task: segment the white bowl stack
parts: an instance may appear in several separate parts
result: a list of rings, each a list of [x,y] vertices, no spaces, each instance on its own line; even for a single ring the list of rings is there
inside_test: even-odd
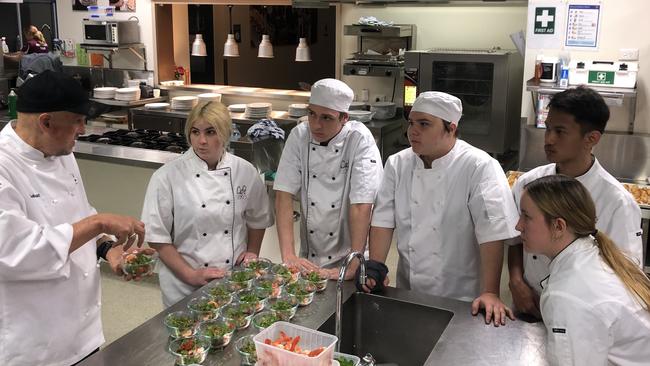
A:
[[[140,99],[140,89],[138,88],[120,88],[115,90],[115,98],[116,100],[125,101],[136,101]]]
[[[210,102],[214,101],[219,102],[221,101],[221,94],[215,93],[205,93],[197,95],[199,102]]]
[[[171,103],[171,108],[174,109],[185,110],[189,110],[191,109],[198,104],[199,99],[195,96],[180,96],[172,98]]]
[[[241,113],[245,112],[246,108],[246,104],[231,104],[233,105],[229,105],[228,108],[231,113]]]
[[[93,89],[93,97],[97,99],[113,99],[115,96],[117,88],[115,87],[98,87]]]
[[[308,110],[307,109],[308,105],[306,104],[290,104],[288,110],[288,112],[289,116],[294,117],[302,117],[307,115],[308,114]]]
[[[140,83],[142,82],[147,83],[147,79],[130,79],[132,80],[127,80],[127,86],[130,87],[139,87]]]
[[[245,117],[251,119],[260,119],[267,118],[272,110],[272,103],[251,103],[246,105],[245,113]]]

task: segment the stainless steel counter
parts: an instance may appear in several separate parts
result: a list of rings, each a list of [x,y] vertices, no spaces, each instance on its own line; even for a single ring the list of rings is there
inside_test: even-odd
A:
[[[475,317],[470,314],[471,303],[419,294],[410,291],[388,288],[385,296],[419,304],[432,306],[454,312],[454,316],[424,365],[461,365],[465,366],[478,365],[525,365],[530,366],[547,365],[545,354],[545,330],[542,323],[531,324],[520,321],[510,322],[504,327],[497,328],[485,324],[481,316]],[[164,316],[168,313],[186,308],[187,302],[201,292],[198,291],[151,319],[80,364],[86,366],[173,365],[174,359],[167,351],[169,339],[163,323]],[[333,314],[335,307],[335,283],[331,280],[325,292],[316,295],[314,303],[305,308],[300,308],[292,322],[315,329],[321,325]],[[240,359],[232,343],[225,349],[209,355],[203,365],[240,365]],[[353,283],[345,283],[344,299],[348,298],[355,290]],[[254,333],[252,327],[244,331],[236,332],[233,341],[243,335]],[[421,347],[431,347],[423,343]]]

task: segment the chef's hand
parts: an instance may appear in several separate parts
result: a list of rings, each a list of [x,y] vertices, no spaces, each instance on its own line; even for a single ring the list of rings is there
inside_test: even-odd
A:
[[[514,280],[516,279],[511,278],[509,285],[513,301],[513,305],[516,311],[530,315],[540,319],[542,318],[539,306],[539,297],[535,291],[522,279]]]
[[[106,213],[102,213],[97,215],[102,226],[102,233],[113,235],[117,238],[117,244],[124,244],[124,250],[128,250],[132,245],[137,243],[137,247],[141,247],[144,241],[145,229],[143,222],[132,217],[125,216]]]
[[[236,262],[237,265],[241,264],[242,262],[245,263],[254,259],[258,258],[258,255],[254,253],[250,252],[242,252],[244,253],[240,254]]]
[[[506,324],[506,316],[513,320],[515,320],[512,310],[505,305],[496,294],[488,292],[484,292],[472,302],[472,315],[477,315],[480,309],[485,309],[485,321],[487,325],[493,322],[495,327]]]
[[[297,267],[301,272],[305,272],[318,271],[320,268],[316,265],[305,258],[300,258],[294,255],[283,259],[283,263],[288,266]]]
[[[192,271],[186,279],[185,282],[193,286],[198,287],[205,285],[211,281],[215,279],[222,278],[226,275],[226,270],[218,268],[210,267],[194,269]]]

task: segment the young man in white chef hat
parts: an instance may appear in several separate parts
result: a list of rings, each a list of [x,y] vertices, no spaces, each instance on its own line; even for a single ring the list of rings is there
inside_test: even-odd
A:
[[[399,255],[397,274],[397,287],[433,295],[471,301],[473,315],[482,307],[486,312],[486,323],[494,322],[495,326],[504,325],[507,317],[513,318],[512,311],[499,299],[503,252],[503,241],[516,236],[515,226],[518,216],[505,175],[499,163],[485,152],[457,138],[457,130],[462,111],[461,101],[452,95],[434,91],[421,93],[414,103],[408,119],[408,136],[411,147],[389,157],[375,205],[370,232],[370,260],[367,266],[368,279],[364,290],[379,290],[387,283],[385,262],[395,230]]]
[[[352,251],[364,252],[372,209],[383,171],[381,157],[373,136],[368,128],[360,122],[349,121],[348,110],[353,98],[353,92],[344,82],[334,79],[321,79],[312,86],[308,110],[308,123],[299,124],[291,132],[286,142],[279,165],[274,185],[276,206],[276,219],[279,241],[283,262],[305,270],[317,270],[321,268],[332,268],[326,271],[330,279],[338,276],[338,266],[343,258]],[[300,252],[296,256],[293,226],[293,199],[298,196],[301,206]],[[354,262],[346,277],[351,278],[358,264]]]

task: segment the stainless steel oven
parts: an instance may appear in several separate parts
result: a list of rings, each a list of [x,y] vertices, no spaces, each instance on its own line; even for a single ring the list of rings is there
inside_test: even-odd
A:
[[[523,58],[515,51],[495,49],[479,50],[449,49],[433,49],[424,51],[407,51],[405,57],[404,106],[406,114],[418,94],[425,91],[442,91],[456,96],[461,99],[463,106],[463,115],[459,124],[460,137],[471,144],[488,152],[496,154],[518,149],[522,86],[523,80]]]
[[[83,23],[84,44],[111,46],[116,46],[120,45],[140,43],[139,25],[138,21],[132,20],[93,20],[83,19]]]

